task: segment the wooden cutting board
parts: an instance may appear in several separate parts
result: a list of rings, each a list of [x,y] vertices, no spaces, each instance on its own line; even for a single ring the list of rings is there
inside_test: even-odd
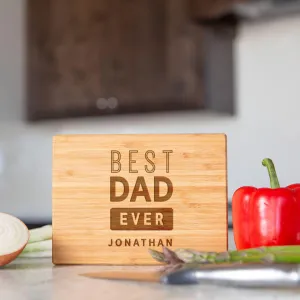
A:
[[[191,248],[207,251],[227,251],[227,145],[226,136],[222,134],[176,134],[160,135],[149,134],[145,135],[65,135],[55,136],[53,140],[53,264],[135,264],[146,265],[157,264],[148,253],[149,248],[161,250],[163,245],[172,249],[181,248]]]

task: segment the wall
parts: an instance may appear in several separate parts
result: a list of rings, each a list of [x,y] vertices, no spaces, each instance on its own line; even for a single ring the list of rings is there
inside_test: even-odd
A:
[[[228,162],[229,198],[235,189],[242,185],[254,185],[259,186],[268,185],[268,177],[266,171],[261,165],[261,160],[267,156],[273,158],[276,163],[282,185],[300,181],[300,115],[300,16],[292,18],[260,23],[242,25],[236,43],[238,112],[236,117],[228,117],[202,113],[160,114],[145,116],[131,116],[102,118],[85,120],[51,122],[33,125],[26,124],[23,119],[25,44],[24,24],[25,0],[0,0],[0,211],[11,213],[24,219],[42,220],[51,218],[51,136],[60,133],[189,133],[223,132],[228,135]]]

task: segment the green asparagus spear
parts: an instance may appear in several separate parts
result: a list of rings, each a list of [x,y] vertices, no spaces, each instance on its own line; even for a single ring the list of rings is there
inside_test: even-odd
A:
[[[264,247],[237,251],[219,252],[202,252],[189,249],[177,249],[173,251],[165,247],[162,252],[150,249],[149,252],[152,257],[157,261],[166,263],[171,265],[183,263],[191,263],[208,264],[217,263],[215,264],[224,263],[273,263],[300,263],[300,246],[275,246],[273,247]]]

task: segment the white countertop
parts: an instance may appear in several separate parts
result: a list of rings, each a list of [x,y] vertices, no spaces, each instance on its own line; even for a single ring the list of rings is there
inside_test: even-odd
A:
[[[82,273],[124,268],[131,269],[146,268],[142,267],[74,266],[53,266],[49,258],[42,259],[18,259],[12,263],[0,269],[0,300],[64,300],[68,299],[72,300],[83,299],[91,300],[98,299],[109,300],[113,299],[122,300],[132,299],[143,300],[178,299],[182,300],[189,299],[207,299],[211,300],[220,299],[244,300],[253,299],[291,299],[294,297],[299,298],[300,294],[300,290],[296,291],[290,290],[255,290],[203,285],[187,286],[166,286],[154,283],[129,282],[89,279],[78,275]],[[233,247],[232,240],[230,236],[229,243],[231,249]],[[158,267],[147,267],[152,270]]]

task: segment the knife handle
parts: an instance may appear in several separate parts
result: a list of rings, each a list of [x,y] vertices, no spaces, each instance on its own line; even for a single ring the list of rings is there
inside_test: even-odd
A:
[[[299,265],[292,264],[256,265],[244,264],[246,265],[233,265],[225,266],[215,265],[208,267],[195,267],[182,269],[166,274],[161,277],[161,282],[165,284],[174,285],[186,285],[204,283],[243,287],[296,287],[300,285],[299,274]]]

